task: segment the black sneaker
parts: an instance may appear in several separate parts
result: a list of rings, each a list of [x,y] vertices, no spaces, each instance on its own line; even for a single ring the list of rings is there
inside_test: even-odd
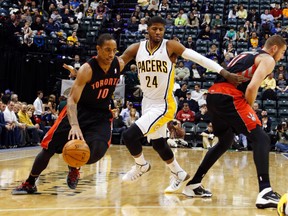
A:
[[[272,188],[271,187],[263,189],[259,194],[258,194],[256,202],[256,207],[260,209],[269,208],[277,208],[277,205],[280,200],[281,196],[276,192],[273,192]]]
[[[23,183],[19,186],[12,190],[11,194],[14,195],[18,195],[33,194],[37,192],[37,188],[36,185],[32,185],[28,182],[25,182]]]
[[[80,176],[80,171],[79,173],[80,168],[77,168],[69,167],[69,172],[67,176],[67,183],[68,187],[72,189],[76,189],[76,187],[77,187]]]
[[[212,195],[212,193],[204,188],[201,184],[202,183],[197,183],[199,184],[193,184],[187,185],[184,189],[182,193],[187,196],[192,197],[211,197]]]

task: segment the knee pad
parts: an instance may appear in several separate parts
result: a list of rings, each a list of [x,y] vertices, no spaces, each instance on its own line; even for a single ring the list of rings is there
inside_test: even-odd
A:
[[[150,141],[152,145],[154,150],[158,152],[159,156],[165,161],[172,159],[174,156],[174,155],[171,149],[167,143],[167,140],[163,138],[158,138],[160,139],[152,140]]]
[[[90,148],[90,157],[87,163],[87,164],[91,164],[95,163],[101,159],[105,154],[108,148],[108,143],[99,140],[95,140],[95,141],[91,143]]]
[[[142,152],[142,148],[141,139],[144,137],[142,132],[139,127],[135,124],[134,124],[131,126],[126,130],[122,133],[122,138],[124,143],[132,156],[135,156],[141,153]]]

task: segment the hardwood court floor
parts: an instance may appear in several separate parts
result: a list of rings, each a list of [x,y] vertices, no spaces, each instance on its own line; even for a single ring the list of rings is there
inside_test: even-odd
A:
[[[150,172],[141,177],[137,182],[130,184],[121,184],[121,176],[132,167],[133,161],[125,147],[115,145],[110,148],[104,158],[96,164],[84,166],[81,170],[81,179],[76,190],[69,189],[66,185],[66,166],[60,154],[53,156],[48,167],[42,174],[38,182],[38,188],[39,194],[33,195],[22,195],[14,196],[10,194],[12,189],[26,179],[36,154],[40,151],[39,147],[0,151],[0,215],[10,216],[19,215],[23,216],[37,215],[62,216],[79,215],[88,216],[92,215],[115,216],[121,215],[126,216],[150,215],[157,216],[182,216],[187,215],[216,216],[277,216],[276,210],[271,209],[265,210],[258,210],[255,206],[255,201],[258,191],[255,169],[252,158],[252,152],[227,152],[215,165],[205,178],[203,182],[206,187],[212,190],[214,196],[210,199],[188,198],[181,194],[167,195],[163,193],[169,182],[169,170],[150,146],[144,148],[146,159],[151,162],[152,168]],[[287,169],[288,161],[282,154],[270,153],[271,181],[275,190],[281,194],[287,191]],[[206,152],[205,150],[185,149],[173,149],[180,164],[193,175]]]

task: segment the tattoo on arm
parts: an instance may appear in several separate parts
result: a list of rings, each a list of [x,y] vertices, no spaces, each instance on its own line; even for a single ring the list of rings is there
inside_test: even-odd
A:
[[[75,125],[79,125],[78,119],[77,116],[77,104],[67,104],[67,114],[69,122],[71,126]]]

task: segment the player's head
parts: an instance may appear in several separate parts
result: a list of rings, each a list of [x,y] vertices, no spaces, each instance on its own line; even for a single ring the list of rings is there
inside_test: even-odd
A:
[[[104,34],[100,35],[97,41],[97,45],[96,47],[98,55],[98,59],[99,57],[103,63],[107,64],[111,64],[111,63],[113,60],[117,51],[117,44],[112,35],[107,33],[108,34]]]
[[[166,21],[162,18],[158,16],[154,16],[149,20],[147,26],[148,24],[148,29],[149,39],[153,41],[154,42],[158,42],[162,41],[165,31],[165,29]]]
[[[268,51],[269,53],[275,60],[277,62],[283,58],[283,54],[284,55],[287,48],[286,40],[279,35],[274,35],[270,37],[266,40],[264,47],[264,49]]]

